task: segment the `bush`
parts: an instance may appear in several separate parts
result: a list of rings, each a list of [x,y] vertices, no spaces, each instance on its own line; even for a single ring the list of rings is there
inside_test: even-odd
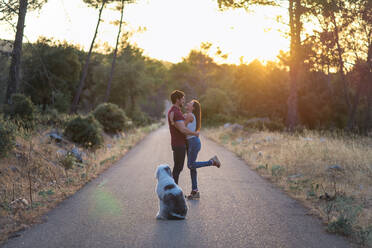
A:
[[[64,136],[70,140],[79,144],[87,148],[97,148],[103,143],[102,130],[100,123],[91,115],[87,117],[76,116],[77,117],[68,122],[66,127],[64,131]]]
[[[214,115],[207,118],[204,118],[203,113],[202,116],[202,124],[208,126],[212,127],[217,126],[218,126],[225,123],[230,122],[232,118],[224,114],[216,113],[218,114],[214,114]]]
[[[343,216],[340,216],[337,218],[338,219],[333,221],[328,224],[328,230],[333,233],[337,233],[341,234],[345,236],[350,236],[352,233],[352,225],[348,219]]]
[[[93,113],[94,117],[98,120],[103,127],[104,131],[108,133],[115,133],[120,132],[130,127],[130,120],[122,109],[116,105],[111,103],[104,103],[97,106]]]
[[[274,165],[273,167],[272,165],[271,172],[272,176],[281,176],[283,174],[284,170],[284,168],[282,166],[278,165]]]
[[[76,159],[72,153],[68,152],[67,154],[59,158],[58,161],[65,170],[69,170],[73,168],[76,161]]]
[[[260,120],[260,118],[257,118],[257,120],[251,119],[253,121],[248,120],[244,125],[244,127],[246,130],[251,129],[256,129],[260,131],[266,130],[271,131],[284,131],[285,129],[285,125],[281,122],[277,121],[265,120]]]
[[[37,119],[39,124],[47,126],[52,126],[60,128],[65,128],[68,122],[74,118],[76,116],[62,113],[59,113],[56,109],[52,108],[49,108],[45,111],[41,113],[38,113]]]
[[[357,229],[355,233],[354,232],[354,237],[358,243],[364,246],[371,247],[372,245],[372,225],[371,225],[364,228],[363,228],[359,226],[355,229]]]
[[[30,98],[22,94],[14,94],[11,96],[11,100],[12,104],[4,106],[4,110],[5,116],[20,122],[21,125],[28,128],[33,126],[33,122],[35,118],[35,115],[36,109]]]
[[[331,232],[338,233],[347,236],[353,235],[353,226],[356,222],[359,215],[363,208],[355,202],[354,198],[343,195],[338,195],[334,201],[328,203],[326,207],[327,209],[331,209],[331,212],[333,212],[334,217],[332,221],[328,225],[328,230]]]
[[[148,114],[139,110],[138,110],[134,112],[131,117],[134,126],[145,126],[151,124],[152,121],[151,120]]]
[[[202,112],[202,119],[206,124],[211,125],[217,125],[225,122],[229,119],[228,117],[232,115],[235,111],[234,105],[230,97],[226,92],[221,89],[215,88],[209,88],[206,93],[206,94],[202,96],[200,100]]]
[[[55,100],[53,106],[59,112],[64,112],[64,113],[68,112],[68,111],[70,107],[70,103],[72,100],[70,96],[67,92],[65,94],[60,92],[57,92],[54,97],[55,97]]]
[[[285,126],[283,123],[279,122],[276,122],[272,121],[264,124],[265,128],[269,130],[270,131],[284,131],[286,127]]]
[[[12,122],[8,121],[5,121],[0,119],[0,157],[3,157],[7,155],[7,153],[13,149],[15,142],[15,126]]]
[[[59,121],[59,115],[57,110],[55,109],[48,108],[43,112],[39,111],[37,114],[37,118],[38,124],[49,126],[55,126]]]

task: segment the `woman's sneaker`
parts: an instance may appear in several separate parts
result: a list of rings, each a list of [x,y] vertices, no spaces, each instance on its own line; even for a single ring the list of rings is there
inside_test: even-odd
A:
[[[199,199],[200,198],[200,194],[199,191],[193,191],[195,190],[191,191],[190,195],[187,196],[187,199],[191,200],[192,199]]]
[[[219,157],[215,156],[211,158],[211,159],[213,163],[212,165],[217,167],[218,168],[222,167],[221,166],[221,163],[218,158]]]

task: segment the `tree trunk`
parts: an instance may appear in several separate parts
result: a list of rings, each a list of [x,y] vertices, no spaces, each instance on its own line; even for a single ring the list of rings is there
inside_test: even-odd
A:
[[[6,104],[10,104],[11,99],[11,95],[17,92],[17,89],[19,85],[20,77],[20,71],[22,51],[23,38],[25,19],[27,11],[28,0],[20,0],[19,12],[18,15],[17,28],[12,54],[11,63],[9,71],[9,77],[8,81],[6,94],[5,101]]]
[[[129,112],[131,116],[133,116],[135,112],[136,102],[136,95],[134,91],[132,90],[134,87],[135,86],[131,83],[129,84],[130,90],[129,89],[130,101],[130,107]]]
[[[118,46],[120,37],[122,24],[124,7],[124,0],[122,0],[121,16],[120,21],[118,33],[116,41],[116,44],[114,52],[113,58],[109,80],[107,86],[105,98],[104,97],[104,102],[108,102],[110,94],[111,87],[114,71],[115,64],[116,62]]]
[[[365,122],[365,130],[367,133],[372,130],[372,86],[371,82],[372,81],[368,82],[367,103],[366,115]],[[371,81],[372,79],[372,77],[368,77],[370,78]]]
[[[367,60],[366,65],[367,63],[367,67],[365,70],[362,74],[362,76],[359,82],[358,81],[358,86],[357,90],[353,103],[349,112],[349,117],[347,125],[347,130],[351,131],[354,127],[356,115],[356,111],[358,106],[360,97],[362,93],[362,91],[366,91],[367,103],[367,113],[365,127],[366,131],[368,128],[368,124],[371,125],[368,123],[370,112],[371,97],[370,94],[372,89],[371,85],[372,61],[372,42],[368,47]]]
[[[342,51],[341,46],[339,42],[339,32],[335,17],[334,13],[332,13],[332,22],[335,28],[334,32],[338,55],[339,65],[339,71],[343,85],[344,93],[345,100],[348,108],[350,111],[351,107],[350,98],[348,90],[348,85],[346,77],[344,70],[344,62],[342,56]]]
[[[367,102],[366,119],[365,128],[367,132],[372,130],[372,41],[369,45],[367,60],[368,71],[367,72],[368,74],[366,78],[367,88]]]
[[[287,124],[288,129],[292,131],[298,124],[298,104],[297,85],[299,65],[298,51],[299,47],[301,27],[300,26],[300,0],[289,0],[290,30],[291,41],[290,48],[291,58],[289,76],[290,74],[290,89],[288,101]]]
[[[367,120],[369,113],[368,113],[370,106],[370,100],[371,96],[370,95],[371,87],[372,59],[372,42],[368,47],[367,63],[367,67],[364,73],[362,73],[362,76],[358,84],[357,92],[356,92],[353,103],[349,112],[349,119],[347,124],[346,129],[350,131],[354,128],[356,114],[359,103],[359,100],[363,90],[367,91],[366,92],[367,100]],[[368,121],[365,126],[366,129],[368,129],[367,124],[368,126]]]
[[[354,97],[353,103],[351,107],[349,109],[349,116],[347,125],[346,129],[349,131],[350,131],[355,128],[354,127],[356,115],[356,111],[359,104],[359,101],[360,97],[364,82],[363,82],[365,77],[363,77],[358,83],[357,91]]]
[[[103,0],[102,3],[99,13],[98,19],[95,31],[87,57],[83,68],[81,79],[79,85],[79,86],[75,95],[71,106],[70,113],[75,113],[77,109],[78,102],[83,89],[84,88],[85,80],[87,76],[89,64],[92,51],[95,41],[98,31],[99,26],[101,21],[101,16],[106,0]]]

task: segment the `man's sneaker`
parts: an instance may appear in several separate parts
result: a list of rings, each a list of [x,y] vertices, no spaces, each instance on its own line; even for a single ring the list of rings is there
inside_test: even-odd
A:
[[[190,195],[187,196],[187,199],[191,200],[192,199],[199,199],[200,198],[200,194],[199,191],[193,191],[195,190],[191,191]]]
[[[215,156],[211,158],[211,159],[213,163],[212,165],[217,167],[218,168],[222,167],[221,166],[221,163],[218,158],[219,157]]]

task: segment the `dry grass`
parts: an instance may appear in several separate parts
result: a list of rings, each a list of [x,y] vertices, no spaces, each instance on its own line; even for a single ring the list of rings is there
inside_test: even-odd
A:
[[[48,130],[34,134],[30,138],[26,132],[22,133],[18,133],[16,149],[6,158],[0,161],[0,243],[15,234],[15,231],[21,230],[29,225],[40,221],[40,217],[49,210],[54,207],[65,198],[73,194],[88,182],[97,176],[120,158],[137,143],[144,138],[147,133],[159,127],[159,123],[154,125],[142,128],[135,129],[112,137],[107,135],[104,138],[105,142],[103,147],[93,152],[79,148],[79,150],[84,152],[83,159],[83,164],[76,163],[71,170],[65,170],[61,165],[61,160],[62,156],[57,154],[61,150],[71,150],[74,145],[69,142],[56,143],[47,136]],[[22,203],[20,199],[25,199],[27,204]]]
[[[251,130],[247,131],[241,130],[233,132],[231,128],[220,127],[204,130],[205,136],[223,145],[246,161],[254,169],[264,177],[272,181],[285,190],[288,194],[304,203],[313,213],[321,217],[325,223],[329,224],[337,220],[341,212],[345,210],[346,215],[355,210],[356,215],[352,220],[353,234],[349,234],[354,237],[357,231],[372,228],[372,137],[353,136],[327,132],[322,133],[310,131],[305,131],[300,134],[294,134],[275,132]],[[350,204],[345,201],[339,204],[338,199],[351,199]],[[366,244],[372,240],[356,241]],[[372,230],[368,238],[372,239]]]

